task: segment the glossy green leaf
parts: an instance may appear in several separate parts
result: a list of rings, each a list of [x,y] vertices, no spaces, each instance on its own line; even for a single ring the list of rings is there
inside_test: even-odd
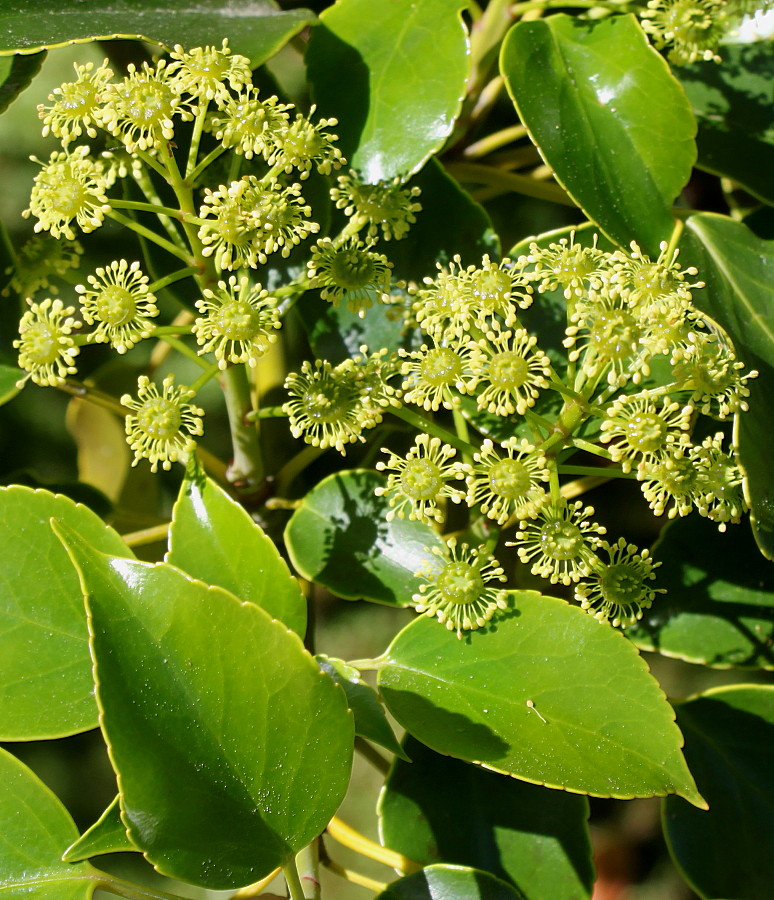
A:
[[[322,673],[297,636],[252,603],[242,603],[222,588],[206,586],[170,565],[128,561],[98,553],[69,530],[64,539],[79,570],[87,606],[101,724],[120,786],[122,814],[130,838],[161,873],[205,887],[228,890],[256,881],[284,863],[323,830],[344,795],[350,774],[354,730],[343,691]]]
[[[747,522],[731,526],[721,534],[715,524],[696,515],[670,523],[653,549],[654,558],[663,562],[657,573],[658,586],[668,592],[658,598],[641,622],[626,633],[641,649],[657,651],[665,655],[720,668],[749,666],[774,669],[774,565],[759,554]]]
[[[774,125],[771,114],[771,73],[774,66],[774,47],[768,40],[749,44],[728,44],[719,48],[720,64],[714,60],[675,67],[674,73],[684,87],[698,123],[697,145],[699,166],[707,171],[734,179],[753,195],[769,203],[774,203]]]
[[[20,389],[17,386],[17,382],[25,375],[22,371],[15,367],[0,364],[0,406],[12,399],[18,394]]]
[[[64,851],[79,834],[70,815],[55,795],[39,780],[35,774],[8,752],[0,747],[0,897],[4,900],[21,900],[28,897],[37,900],[84,900],[92,896],[95,886],[94,878],[98,873],[86,863],[70,864],[60,860]]]
[[[513,610],[486,629],[471,633],[463,640],[425,616],[414,621],[397,636],[380,661],[378,686],[389,710],[408,731],[432,749],[534,783],[597,796],[626,798],[677,793],[696,805],[704,806],[680,751],[683,739],[674,723],[674,713],[634,646],[619,632],[564,601],[529,591],[511,592]]]
[[[40,69],[45,57],[45,53],[38,54],[0,58],[0,112],[4,111],[13,101],[31,82]]]
[[[376,896],[376,900],[524,900],[523,895],[512,887],[488,873],[467,867],[446,865],[432,865],[390,884],[386,890]]]
[[[339,145],[350,163],[370,183],[414,173],[447,140],[460,109],[468,75],[468,41],[459,12],[466,4],[460,0],[396,0],[380,4],[376,15],[373,0],[340,0],[322,13],[319,26],[313,32],[306,60],[314,97],[321,114],[338,118]],[[411,99],[410,115],[406,109],[407,97]]]
[[[233,0],[226,5],[219,0],[200,0],[195,4],[181,0],[133,0],[130,8],[121,0],[80,0],[76,3],[48,4],[43,15],[36,0],[6,0],[0,12],[0,53],[24,52],[29,53],[67,44],[114,38],[132,38],[150,41],[170,49],[179,43],[189,48],[207,45],[219,46],[223,38],[228,38],[231,50],[249,57],[254,68],[268,58],[303,28],[316,21],[314,14],[305,8],[281,12],[273,0]]]
[[[747,475],[747,485],[756,537],[762,553],[774,560],[774,472],[772,468],[769,436],[774,425],[774,307],[772,289],[774,282],[774,241],[760,240],[745,226],[726,217],[713,214],[702,214],[689,217],[681,242],[685,262],[695,265],[707,287],[695,295],[695,303],[727,331],[734,343],[739,357],[749,369],[756,369],[760,375],[749,383],[751,394],[749,401],[750,411],[739,417],[737,440],[741,459]]]
[[[61,495],[19,486],[0,488],[0,545],[3,549],[0,577],[0,740],[30,740],[63,736],[95,728],[97,719],[86,622],[77,574],[50,526],[51,516],[68,523],[96,546],[115,555],[132,556],[120,537],[87,508]]]
[[[387,719],[385,711],[375,690],[360,678],[359,671],[342,660],[318,654],[315,658],[323,671],[344,689],[349,707],[353,711],[356,734],[378,744],[396,755],[407,759]]]
[[[429,563],[432,547],[443,548],[443,543],[434,530],[424,523],[397,518],[388,523],[385,517],[389,509],[387,499],[375,496],[374,489],[386,482],[385,476],[369,470],[352,470],[338,473],[323,480],[306,496],[289,521],[285,533],[286,545],[293,564],[301,576],[324,586],[345,599],[365,599],[398,606],[408,605],[422,582],[414,574]]]
[[[212,480],[201,472],[189,469],[174,507],[166,560],[201,581],[224,588],[242,600],[254,603],[303,637],[306,627],[306,602],[298,584],[271,540],[240,505]]]
[[[634,16],[615,16],[595,22],[560,14],[542,20],[517,23],[505,38],[501,55],[501,71],[520,117],[559,182],[584,211],[613,241],[625,246],[634,238],[647,253],[657,255],[659,242],[668,239],[672,229],[671,204],[687,182],[696,156],[695,142],[696,124],[684,93],[663,58],[650,47]]]
[[[93,825],[66,850],[62,857],[65,862],[75,862],[84,860],[94,856],[117,852],[137,852],[138,848],[129,839],[126,828],[121,818],[120,799],[117,795],[97,822]]]
[[[685,753],[698,785],[709,804],[709,812],[696,811],[679,800],[668,798],[664,807],[664,827],[671,853],[687,880],[703,898],[729,897],[738,900],[768,900],[774,883],[774,768],[771,764],[771,748],[774,741],[774,688],[770,685],[735,685],[710,691],[676,707],[678,720],[686,739]]]
[[[412,762],[394,761],[379,800],[380,832],[383,845],[425,865],[440,862],[478,867],[518,887],[529,900],[580,900],[591,896],[594,877],[588,824],[589,806],[586,798],[533,785],[449,757],[439,755],[409,736],[403,745]]]

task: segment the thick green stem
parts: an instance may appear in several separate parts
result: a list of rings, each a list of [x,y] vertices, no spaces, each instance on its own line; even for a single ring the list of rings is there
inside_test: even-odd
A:
[[[320,860],[319,855],[319,840],[315,839],[296,855],[296,864],[300,879],[303,897],[307,900],[320,900],[321,896],[319,873]]]
[[[158,279],[148,286],[148,290],[152,293],[159,291],[178,281],[190,276],[194,276],[200,271],[196,268],[190,266],[171,273],[168,275]]]
[[[296,865],[295,859],[292,859],[287,865],[283,867],[283,873],[288,887],[291,900],[307,900],[304,894],[298,871]]]
[[[225,395],[233,447],[233,459],[228,472],[228,480],[245,493],[257,489],[264,480],[265,474],[258,432],[256,426],[248,421],[248,416],[252,410],[251,390],[244,364],[228,367],[220,376],[221,385]]]
[[[553,202],[572,207],[577,206],[574,202],[558,184],[552,183],[545,183],[529,177],[503,171],[495,167],[471,163],[450,163],[446,167],[448,173],[459,181],[483,184],[501,188],[506,191],[512,191],[523,195]]]
[[[154,231],[111,209],[107,214],[110,218],[133,231],[148,240],[158,245],[187,264],[192,263],[191,254],[182,249],[171,242],[163,238]]]
[[[465,454],[477,452],[478,448],[460,438],[426,418],[403,406],[401,407],[390,407],[389,412],[418,430],[435,436],[460,450]]]

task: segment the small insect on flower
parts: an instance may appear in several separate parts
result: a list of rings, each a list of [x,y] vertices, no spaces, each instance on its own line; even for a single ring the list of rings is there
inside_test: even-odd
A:
[[[613,546],[603,540],[596,553],[601,551],[607,555],[608,563],[603,562],[598,556],[590,564],[590,572],[575,586],[575,596],[583,608],[600,621],[609,622],[612,626],[625,628],[642,618],[644,610],[650,607],[656,594],[667,591],[652,587],[651,583],[655,578],[654,570],[662,563],[653,561],[648,550],[639,550],[634,544],[628,544],[624,538],[620,538]]]
[[[135,261],[130,265],[125,259],[113,262],[106,268],[97,268],[95,274],[86,277],[90,287],[79,284],[75,289],[81,296],[82,315],[86,323],[98,326],[89,336],[90,342],[109,343],[122,355],[140,340],[149,337],[155,326],[149,319],[159,315],[155,297],[148,289],[148,277],[141,272],[139,262]]]
[[[202,315],[193,323],[193,332],[200,346],[199,355],[213,351],[220,369],[225,369],[229,363],[246,363],[254,368],[278,337],[277,330],[282,326],[276,299],[258,283],[252,285],[247,278],[238,279],[232,274],[227,283],[221,280],[216,291],[205,289],[203,299],[196,301],[196,307]]]
[[[507,592],[495,586],[497,582],[502,583],[507,580],[502,569],[495,558],[480,548],[472,548],[466,544],[457,545],[456,537],[448,538],[445,552],[434,546],[432,553],[438,559],[415,574],[428,580],[419,586],[419,592],[413,595],[412,602],[416,611],[430,617],[434,617],[450,631],[456,631],[458,639],[462,639],[463,632],[475,630],[486,625],[498,610],[508,609]]]
[[[28,301],[30,308],[23,314],[19,326],[19,338],[12,343],[19,351],[18,366],[30,374],[16,383],[20,388],[28,378],[40,386],[54,386],[63,383],[66,377],[77,372],[73,361],[80,351],[70,336],[73,330],[80,327],[80,323],[73,319],[74,307],[65,307],[60,300],[47,298],[38,304]]]
[[[135,455],[132,466],[136,466],[141,459],[150,460],[152,472],[156,472],[160,463],[163,469],[169,470],[173,462],[184,461],[197,444],[192,437],[203,434],[202,416],[204,411],[188,402],[195,394],[184,386],[174,387],[174,375],[169,375],[163,379],[162,391],[146,376],[139,376],[136,399],[127,393],[121,397],[121,404],[129,410],[125,420],[125,428],[128,442]]]
[[[390,508],[386,515],[387,520],[406,517],[425,522],[442,521],[444,515],[437,505],[438,498],[447,497],[457,504],[464,498],[464,492],[452,487],[448,482],[463,477],[466,469],[458,463],[448,463],[456,454],[456,450],[436,437],[421,433],[404,458],[384,449],[389,455],[387,462],[381,461],[376,463],[377,470],[389,472],[386,486],[375,488],[376,496],[388,496]]]

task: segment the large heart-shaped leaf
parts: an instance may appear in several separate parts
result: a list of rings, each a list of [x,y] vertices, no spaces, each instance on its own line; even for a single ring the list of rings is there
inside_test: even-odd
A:
[[[698,123],[698,165],[705,170],[734,179],[754,195],[770,203],[774,203],[774,125],[771,114],[771,72],[774,65],[774,47],[769,40],[748,44],[729,44],[719,48],[720,64],[715,60],[698,62],[688,66],[675,67],[674,73],[685,89]]]
[[[174,507],[166,560],[201,581],[224,588],[242,600],[254,603],[303,637],[306,627],[306,603],[299,586],[272,541],[237,502],[233,500],[212,480],[199,471],[189,470]]]
[[[668,798],[664,807],[664,825],[671,852],[691,885],[704,897],[728,897],[737,900],[764,900],[770,896],[774,877],[774,769],[771,764],[771,748],[774,741],[774,688],[770,685],[735,685],[709,691],[677,707],[678,721],[686,737],[685,753],[700,789],[709,802],[709,812],[701,812],[674,798]]]
[[[524,900],[523,896],[511,886],[486,872],[466,867],[446,865],[435,865],[428,867],[390,884],[387,889],[377,896],[375,900]]]
[[[286,544],[295,569],[306,579],[321,584],[345,599],[365,599],[392,605],[407,606],[422,580],[415,575],[432,557],[431,548],[444,546],[439,536],[425,523],[396,518],[390,522],[385,519],[389,508],[387,500],[374,494],[374,489],[386,483],[384,476],[369,470],[353,470],[339,473],[323,480],[306,496],[289,521],[285,533]]]
[[[3,549],[0,571],[0,740],[31,740],[64,736],[96,727],[97,718],[86,622],[77,574],[49,524],[52,516],[79,530],[95,547],[118,556],[132,556],[122,539],[89,509],[63,496],[19,486],[0,488],[0,545]]]
[[[7,900],[30,898],[37,900],[85,900],[93,895],[98,874],[88,863],[73,864],[62,862],[62,854],[79,834],[70,815],[55,795],[26,766],[0,747],[0,896]]]
[[[669,524],[654,547],[653,556],[662,563],[657,574],[659,587],[667,590],[645,614],[642,621],[626,633],[642,649],[656,651],[691,662],[718,667],[745,666],[774,669],[774,565],[759,553],[747,523],[729,527],[727,533],[720,533],[716,525],[701,517],[694,515]]]
[[[584,211],[613,240],[625,246],[634,238],[646,252],[657,255],[659,242],[668,239],[672,228],[671,203],[687,182],[695,159],[695,121],[684,93],[663,59],[650,47],[634,16],[613,16],[596,22],[555,14],[542,20],[517,23],[505,38],[501,56],[501,70],[520,117],[559,182]]]
[[[87,605],[101,725],[118,779],[123,819],[131,840],[163,874],[206,887],[229,890],[256,881],[283,864],[324,829],[344,795],[349,778],[354,730],[343,691],[322,672],[296,635],[252,603],[242,603],[225,590],[200,583],[169,564],[148,564],[99,554],[72,531],[61,532],[79,572]]]
[[[466,4],[458,0],[392,0],[375,8],[373,0],[340,0],[322,13],[320,25],[314,30],[306,58],[314,98],[322,114],[338,117],[337,131],[344,155],[369,183],[415,173],[449,136],[463,99],[468,72],[468,42],[460,11]],[[407,97],[411,100],[409,114],[406,105]]]
[[[681,244],[687,261],[695,265],[707,287],[696,295],[695,303],[727,331],[736,346],[738,357],[760,373],[750,384],[749,412],[739,416],[738,431],[739,453],[747,475],[747,485],[756,537],[763,554],[774,560],[774,481],[770,457],[770,435],[774,422],[774,262],[774,241],[760,240],[745,226],[727,217],[713,214],[700,214],[688,218]]]
[[[169,49],[180,43],[189,48],[207,45],[218,45],[227,37],[232,51],[248,56],[254,68],[273,54],[304,27],[317,21],[314,14],[305,8],[281,12],[273,0],[233,0],[226,5],[219,0],[200,0],[195,4],[182,0],[173,0],[163,3],[158,0],[135,0],[129,5],[123,0],[80,0],[76,3],[48,3],[43,14],[36,0],[10,0],[3,4],[0,14],[0,53],[32,52],[73,43],[115,38],[136,38],[160,44]]]
[[[409,736],[403,745],[411,761],[395,760],[379,799],[380,833],[384,845],[426,865],[437,861],[480,868],[518,887],[528,898],[550,898],[554,900],[579,900],[590,897],[594,878],[588,823],[589,807],[586,798],[533,785],[449,757],[439,755]]]
[[[534,783],[592,795],[626,798],[677,793],[703,809],[704,805],[680,752],[682,737],[674,722],[674,713],[634,646],[619,632],[561,600],[529,591],[511,592],[514,610],[487,629],[471,633],[464,642],[426,616],[414,621],[399,634],[379,661],[378,684],[389,710],[408,731],[432,749]]]

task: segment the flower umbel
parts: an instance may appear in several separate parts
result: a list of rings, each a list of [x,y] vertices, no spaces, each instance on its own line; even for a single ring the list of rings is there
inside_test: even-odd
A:
[[[163,379],[162,390],[146,376],[140,376],[138,381],[137,400],[128,394],[122,395],[120,403],[130,411],[125,420],[125,428],[129,445],[136,455],[131,465],[136,466],[141,459],[148,459],[151,464],[151,472],[156,472],[160,463],[163,469],[169,470],[173,462],[183,459],[197,446],[192,436],[200,436],[203,432],[202,416],[204,411],[188,402],[195,394],[184,386],[174,387],[174,375],[169,375]]]
[[[44,138],[50,132],[60,139],[65,147],[84,132],[93,139],[98,135],[94,125],[98,120],[102,91],[114,75],[106,61],[95,70],[92,62],[82,65],[74,64],[77,77],[74,82],[67,82],[54,89],[48,98],[50,105],[39,104],[38,113],[44,124],[43,133]]]
[[[606,553],[609,561],[605,564],[598,556],[591,564],[591,571],[575,586],[575,596],[583,608],[600,621],[609,622],[612,626],[625,628],[642,618],[643,611],[651,606],[656,594],[666,590],[652,587],[651,583],[655,578],[654,570],[662,563],[653,561],[648,550],[639,550],[634,544],[628,544],[623,537],[611,546],[604,540],[598,548]]]
[[[123,259],[113,262],[106,268],[97,268],[95,274],[86,277],[90,287],[79,284],[75,289],[81,296],[82,315],[86,323],[98,326],[89,336],[90,342],[109,343],[121,354],[132,348],[139,340],[150,336],[156,326],[148,320],[158,315],[155,296],[148,290],[148,277],[141,272],[139,262],[130,263]]]
[[[172,61],[167,68],[167,77],[172,88],[179,94],[187,93],[197,98],[222,104],[230,98],[229,87],[236,90],[251,83],[252,77],[249,58],[236,54],[232,55],[228,47],[228,40],[224,39],[220,50],[212,46],[185,51],[181,45],[176,45],[170,56]]]
[[[384,255],[371,250],[356,237],[350,237],[338,245],[329,238],[323,238],[312,249],[312,258],[307,264],[309,276],[314,287],[321,288],[321,297],[331,302],[335,308],[343,302],[349,311],[362,317],[375,302],[386,298],[389,292],[391,264]]]
[[[501,444],[500,449],[507,451],[504,457],[495,450],[493,442],[488,439],[484,440],[480,451],[475,453],[471,473],[466,477],[467,489],[466,503],[471,507],[480,503],[482,512],[500,525],[504,525],[510,517],[515,515],[520,519],[533,517],[547,500],[547,496],[540,484],[549,478],[545,457],[526,440],[513,437]]]
[[[296,168],[301,179],[308,178],[314,164],[318,173],[328,175],[334,169],[338,169],[346,162],[340,150],[334,143],[338,138],[324,130],[339,123],[335,118],[321,119],[315,124],[302,114],[297,114],[295,121],[290,125],[277,132],[272,151],[266,157],[268,163],[289,174]],[[315,106],[310,109],[310,117],[314,114]]]
[[[450,486],[448,482],[462,477],[465,471],[458,463],[448,463],[456,454],[456,450],[436,437],[420,434],[404,458],[387,450],[382,451],[389,454],[388,462],[380,461],[376,463],[377,470],[389,472],[386,486],[375,488],[376,496],[388,496],[390,508],[386,515],[387,520],[406,517],[425,522],[442,521],[444,515],[437,505],[438,498],[447,497],[454,502],[461,502],[465,493]]]
[[[381,230],[384,240],[399,240],[405,236],[411,226],[416,220],[415,213],[421,210],[421,204],[413,201],[421,192],[418,187],[405,188],[401,186],[399,178],[374,184],[363,183],[355,172],[338,177],[338,186],[331,189],[331,196],[337,208],[343,209],[346,216],[350,218],[350,226],[360,229],[367,226],[367,236],[375,239]]]
[[[73,319],[74,307],[65,307],[60,300],[46,299],[39,304],[28,301],[30,308],[23,314],[19,326],[20,337],[12,343],[19,351],[18,366],[28,372],[31,380],[40,386],[53,386],[63,383],[66,377],[77,372],[73,361],[80,351],[70,336],[74,328],[80,327],[80,323]],[[26,378],[16,383],[20,388]]]
[[[472,387],[478,389],[477,401],[479,409],[485,409],[493,415],[507,416],[516,413],[523,416],[527,409],[533,406],[541,389],[547,388],[551,370],[550,359],[536,347],[537,338],[523,329],[512,331],[490,331],[476,346],[473,363],[476,379]]]
[[[46,289],[53,294],[59,293],[56,285],[49,282],[52,276],[64,277],[69,270],[78,268],[84,250],[78,241],[52,238],[48,235],[34,235],[17,251],[15,265],[5,271],[14,273],[8,286],[20,296],[30,297],[39,290]],[[9,292],[7,286],[2,293],[6,296]]]
[[[225,369],[229,363],[247,363],[253,368],[277,338],[277,331],[281,326],[277,302],[260,284],[251,284],[247,278],[238,279],[232,274],[227,282],[219,281],[217,292],[205,288],[202,299],[196,301],[196,307],[202,315],[194,321],[193,331],[201,348],[198,353],[214,352],[220,369]]]
[[[496,582],[505,582],[504,570],[500,567],[495,558],[480,548],[472,548],[463,543],[458,548],[456,538],[448,538],[446,553],[435,547],[432,552],[439,562],[418,572],[417,576],[426,578],[427,582],[420,585],[418,593],[413,595],[413,604],[417,612],[435,618],[462,639],[464,631],[475,630],[485,625],[497,611],[508,608],[506,591],[495,586]]]

